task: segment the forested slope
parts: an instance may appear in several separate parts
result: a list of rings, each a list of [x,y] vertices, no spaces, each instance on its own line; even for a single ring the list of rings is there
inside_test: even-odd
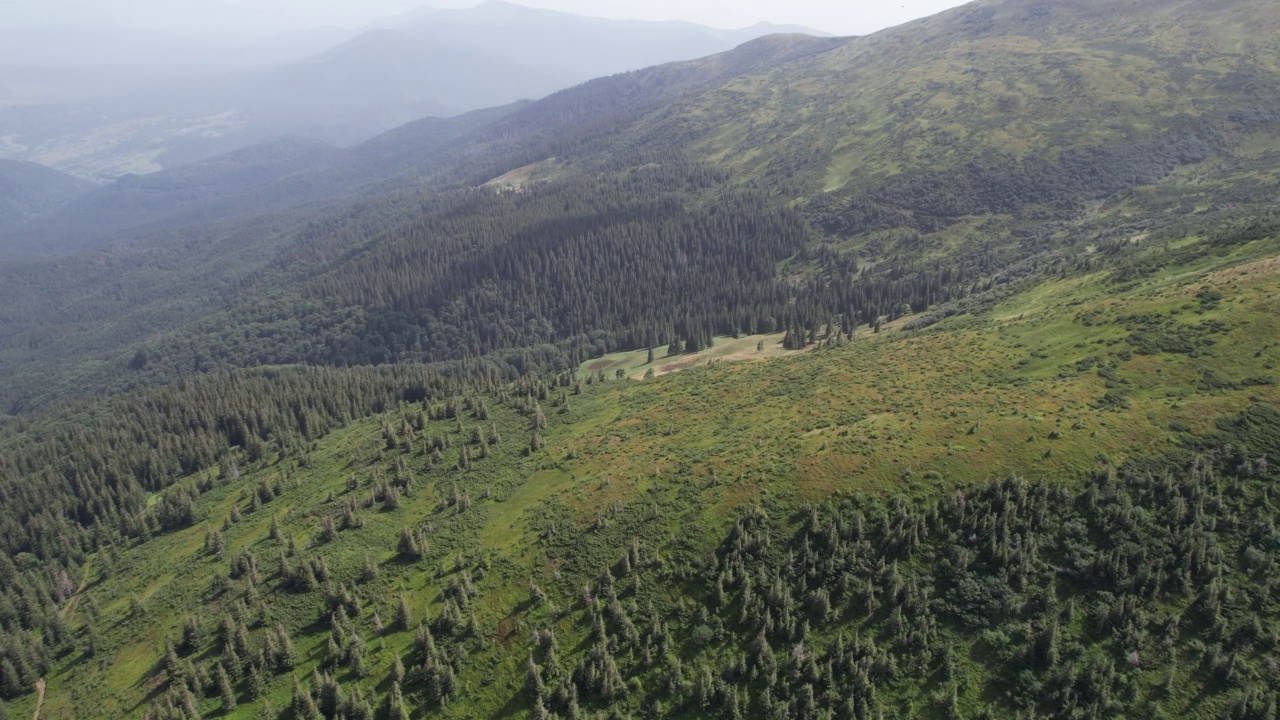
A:
[[[637,383],[590,369],[510,382],[501,364],[437,368],[236,371],[116,401],[52,423],[11,425],[4,474],[7,553],[1,602],[8,694],[29,709],[33,679],[46,676],[50,716],[258,717],[493,716],[718,716],[839,717],[1049,714],[1264,717],[1273,700],[1265,682],[1274,634],[1270,595],[1273,456],[1280,450],[1275,373],[1280,268],[1274,235],[1184,239],[1174,259],[1156,243],[1128,246],[1103,268],[1062,278],[922,331],[824,328],[819,349],[785,359],[715,366]],[[1135,279],[1131,268],[1157,259],[1152,271]]]
[[[4,268],[1,346],[8,418],[0,432],[0,695],[16,717],[34,711],[36,681],[48,682],[42,717],[254,718],[597,717],[849,718],[1074,717],[1272,718],[1276,711],[1275,457],[1280,451],[1280,223],[1272,207],[1278,141],[1268,91],[1277,80],[1277,23],[1253,0],[1031,3],[981,2],[864,39],[764,38],[723,56],[602,79],[519,108],[419,154],[411,176],[339,203],[180,230],[65,258]]]
[[[4,160],[0,164],[0,228],[6,228],[34,216],[52,211],[94,188],[93,184],[34,163]]]
[[[472,128],[439,147],[408,132],[383,142],[416,159],[417,191],[386,183],[382,193],[329,206],[235,222],[214,230],[219,241],[257,233],[256,263],[229,251],[226,262],[207,264],[182,285],[193,301],[179,322],[164,321],[144,290],[146,269],[161,262],[185,270],[173,248],[196,236],[207,247],[210,228],[177,229],[119,248],[21,269],[23,277],[41,277],[39,299],[20,282],[5,284],[14,313],[2,351],[25,391],[6,393],[7,408],[32,408],[65,393],[52,384],[101,386],[142,348],[165,360],[140,381],[169,379],[174,368],[245,366],[263,362],[353,362],[460,357],[537,341],[590,347],[594,351],[669,340],[668,335],[749,330],[750,318],[811,329],[835,316],[896,316],[1023,276],[1064,244],[1109,242],[1176,223],[1233,222],[1264,212],[1274,185],[1276,109],[1268,105],[1277,62],[1273,24],[1253,1],[1235,0],[1212,10],[1184,3],[978,3],[866,38],[829,39],[782,36],[759,39],[723,55],[591,81]],[[635,203],[612,195],[666,193],[690,214],[739,212],[743,202],[718,199],[756,195],[803,217],[807,230],[763,288],[733,299],[739,279],[696,264],[682,266],[728,302],[691,308],[669,292],[628,310],[647,328],[589,308],[617,303],[597,294],[628,283],[630,275],[584,282],[585,320],[569,323],[544,307],[498,331],[461,318],[484,304],[469,288],[503,278],[504,268],[454,268],[447,284],[399,286],[415,259],[400,260],[428,227],[451,236],[468,221],[438,213],[476,212],[474,227],[522,202],[500,197],[457,199],[505,188],[488,182],[512,174],[538,177],[509,191],[575,198],[611,227],[627,223],[629,209],[610,219],[601,210]],[[36,340],[42,329],[84,313],[83,304],[64,303],[88,286],[128,300],[112,317],[138,329],[116,338],[61,332],[57,344]],[[325,347],[366,346],[371,352],[308,348],[298,334],[314,331],[326,337]],[[330,184],[327,171],[291,178],[289,187]],[[656,249],[656,266],[669,272],[682,256]],[[432,317],[406,316],[396,304],[433,307]],[[216,327],[253,327],[248,336],[221,337]],[[760,303],[767,295],[797,295],[797,303]],[[315,296],[316,288],[357,287],[363,290]],[[755,224],[756,201],[733,224]],[[764,246],[753,263],[779,262]],[[572,261],[593,265],[592,245]],[[532,225],[507,238],[537,236]],[[370,277],[370,267],[400,269]]]

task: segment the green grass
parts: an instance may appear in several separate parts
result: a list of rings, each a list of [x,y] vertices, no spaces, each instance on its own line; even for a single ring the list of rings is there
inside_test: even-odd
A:
[[[609,379],[615,378],[617,370],[622,370],[625,377],[632,379],[643,379],[651,369],[655,377],[717,362],[737,362],[770,359],[794,353],[783,348],[782,343],[785,333],[774,333],[733,338],[721,337],[715,338],[713,346],[699,352],[668,355],[666,347],[653,348],[654,362],[648,363],[649,350],[645,349],[607,354],[602,357],[583,362],[577,370],[582,375],[603,371]]]

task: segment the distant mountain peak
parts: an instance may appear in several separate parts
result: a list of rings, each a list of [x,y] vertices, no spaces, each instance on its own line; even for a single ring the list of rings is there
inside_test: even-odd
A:
[[[762,21],[742,29],[740,32],[754,31],[759,32],[763,31],[769,34],[801,34],[819,37],[829,37],[833,34],[825,31],[804,26],[792,24],[782,24],[769,21]]]

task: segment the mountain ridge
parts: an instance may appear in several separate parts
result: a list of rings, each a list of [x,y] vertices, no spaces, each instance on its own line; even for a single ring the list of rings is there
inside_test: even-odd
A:
[[[12,225],[54,210],[91,191],[96,185],[38,164],[22,161],[0,160],[0,227]]]
[[[55,213],[36,214],[0,230],[0,246],[9,254],[59,255],[113,242],[126,242],[203,223],[222,222],[314,203],[334,202],[359,194],[367,184],[387,188],[411,186],[415,170],[450,142],[477,126],[515,110],[517,106],[488,109],[448,119],[428,118],[408,124],[347,150],[304,137],[281,138],[149,175],[131,175],[71,199]]]
[[[541,96],[595,77],[678,59],[690,59],[724,51],[768,28],[723,31],[691,24],[607,20],[514,6],[499,13],[474,9],[439,11],[406,28],[374,28],[283,68],[245,69],[192,83],[166,82],[120,94],[52,105],[27,105],[0,109],[0,122],[10,127],[7,155],[44,162],[83,176],[109,180],[121,174],[171,167],[283,135],[302,135],[338,145],[351,146],[412,120],[431,115],[453,115]]]
[[[318,294],[315,274],[326,272],[365,287],[379,287],[384,280],[334,259],[364,255],[396,267],[414,253],[388,240],[433,206],[434,192],[463,193],[520,168],[554,160],[552,178],[531,188],[553,194],[595,178],[623,177],[639,168],[673,168],[669,188],[689,187],[688,208],[713,205],[716,195],[707,187],[750,188],[801,214],[814,237],[785,269],[802,284],[776,288],[803,300],[754,313],[750,321],[813,325],[824,312],[848,313],[863,322],[956,299],[1004,273],[1015,278],[1035,265],[1034,256],[1096,236],[1110,243],[1114,228],[1200,222],[1250,211],[1275,181],[1275,165],[1268,162],[1274,127],[1266,123],[1266,73],[1240,86],[1234,77],[1276,61],[1262,45],[1252,56],[1221,55],[1236,73],[1193,73],[1185,35],[1152,36],[1133,23],[1143,7],[1195,12],[1185,2],[1148,3],[1125,11],[1077,2],[1056,16],[1065,24],[1046,65],[1003,48],[1027,46],[1029,34],[1056,18],[1023,1],[966,8],[861,39],[765,38],[718,56],[597,79],[484,122],[444,145],[410,184],[373,184],[390,192],[383,203],[366,195],[317,235],[282,229],[285,258],[259,282],[275,291],[217,300],[222,324],[244,323],[263,330],[250,349],[201,351],[236,364],[270,351],[276,362],[323,361],[309,340],[260,347],[276,325],[294,332],[274,308],[303,304],[314,334],[350,332],[349,313],[380,335],[358,341],[379,350],[369,357],[452,357],[477,338],[443,332],[454,345],[421,343],[436,319],[406,318],[391,300],[400,289],[345,296]],[[610,350],[651,337],[728,334],[747,319],[690,321],[700,310],[654,307],[653,328],[594,339],[578,352]],[[1257,2],[1237,1],[1231,16],[1197,14],[1206,38],[1221,17],[1232,35]],[[541,317],[533,333],[504,331],[537,342],[570,342],[568,327],[547,329]],[[881,299],[907,285],[895,273],[916,274],[920,287],[891,308]],[[954,71],[974,61],[988,64],[1012,83]],[[1102,32],[1112,27],[1147,44],[1127,43],[1120,55]],[[1189,113],[1184,99],[1197,94],[1215,99],[1199,116]],[[1163,90],[1112,97],[1115,90],[1144,82]],[[950,280],[932,279],[938,261],[952,265]],[[1088,120],[1101,105],[1115,110],[1104,123]],[[182,341],[153,339],[183,358]],[[355,340],[333,337],[330,347],[353,348]],[[1092,34],[1094,46],[1083,45],[1071,32]],[[395,218],[394,226],[372,220],[383,211]]]

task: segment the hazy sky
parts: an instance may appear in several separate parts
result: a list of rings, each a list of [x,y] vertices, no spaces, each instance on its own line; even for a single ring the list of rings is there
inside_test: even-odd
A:
[[[122,26],[189,33],[231,34],[248,36],[327,25],[359,27],[386,16],[409,11],[424,4],[419,0],[0,0],[0,28],[109,23]],[[883,2],[864,0],[515,0],[521,4],[595,16],[647,19],[681,19],[721,27],[740,27],[762,21],[801,24],[838,34],[863,34],[963,4],[964,0],[888,0]],[[428,0],[425,4],[438,7],[476,4],[474,0],[449,0],[433,3]]]

